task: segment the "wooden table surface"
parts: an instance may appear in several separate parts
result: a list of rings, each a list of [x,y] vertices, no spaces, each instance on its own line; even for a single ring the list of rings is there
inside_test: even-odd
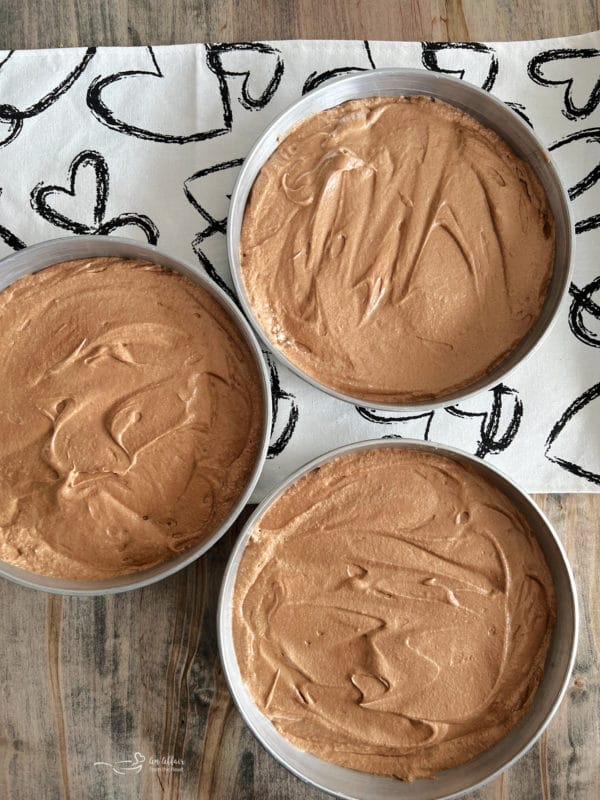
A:
[[[85,599],[49,596],[0,580],[0,800],[120,800],[166,798],[217,800],[295,800],[326,797],[289,775],[258,744],[242,722],[227,692],[218,659],[215,623],[217,597],[221,576],[236,533],[232,531],[198,563],[157,585],[123,595]],[[108,4],[94,0],[2,0],[0,7],[1,48],[144,44],[288,38],[427,39],[491,40],[539,38],[588,32],[600,27],[598,0],[503,0],[497,3],[477,0],[242,0],[165,1],[121,0]],[[499,779],[470,797],[480,800],[596,800],[600,795],[600,680],[600,550],[597,539],[600,522],[599,494],[536,496],[536,500],[551,519],[566,546],[578,581],[582,622],[578,658],[568,694],[552,724],[532,751]],[[132,759],[137,751],[149,758],[170,757],[184,762],[179,771],[142,769],[139,774],[117,775],[93,762]]]

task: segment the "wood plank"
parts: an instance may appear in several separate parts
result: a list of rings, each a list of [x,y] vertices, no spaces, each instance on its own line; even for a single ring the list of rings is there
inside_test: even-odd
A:
[[[512,2],[469,0],[297,0],[225,0],[199,3],[192,0],[114,0],[108,4],[93,0],[49,0],[42,4],[35,0],[4,0],[0,5],[0,27],[3,48],[37,48],[63,46],[169,44],[198,41],[244,41],[254,39],[314,38],[485,40],[540,38],[586,32],[600,27],[599,8],[596,2],[584,0],[569,4],[559,0],[516,0]]]

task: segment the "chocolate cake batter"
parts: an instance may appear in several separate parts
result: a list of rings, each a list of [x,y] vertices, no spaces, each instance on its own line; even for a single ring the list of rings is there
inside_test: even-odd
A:
[[[243,280],[251,306],[271,344],[308,375],[331,388],[366,401],[396,403],[435,398],[469,385],[490,370],[523,339],[540,314],[553,269],[554,223],[543,188],[529,166],[517,157],[500,137],[468,115],[443,102],[426,97],[377,97],[352,101],[314,115],[293,128],[262,168],[251,191],[242,227],[240,253]]]
[[[134,572],[164,561],[213,533],[235,504],[247,484],[261,444],[263,417],[262,383],[253,356],[232,319],[206,291],[182,276],[148,262],[107,258],[62,263],[22,279],[0,293],[0,361],[3,381],[0,396],[0,559],[44,575],[73,579],[98,579]]]
[[[340,457],[314,470],[282,494],[258,522],[249,539],[238,572],[233,601],[233,639],[242,676],[257,705],[283,735],[301,749],[346,767],[412,780],[467,761],[493,745],[524,716],[540,683],[555,616],[555,599],[550,573],[531,529],[507,497],[475,471],[443,456],[394,448],[375,448]]]

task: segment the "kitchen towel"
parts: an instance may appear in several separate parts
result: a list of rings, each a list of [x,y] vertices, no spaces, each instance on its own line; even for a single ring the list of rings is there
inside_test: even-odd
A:
[[[287,475],[313,457],[339,445],[368,438],[405,437],[441,442],[462,448],[501,468],[530,492],[600,491],[600,261],[594,257],[600,246],[600,32],[569,38],[503,43],[454,43],[355,41],[292,41],[0,52],[0,255],[49,238],[77,234],[115,234],[153,243],[171,255],[193,263],[231,293],[225,242],[228,199],[244,155],[271,120],[306,92],[337,76],[380,67],[413,67],[451,74],[486,89],[511,106],[535,131],[549,149],[570,196],[575,223],[576,255],[570,290],[552,332],[532,357],[495,388],[445,409],[409,414],[383,412],[342,402],[308,385],[268,354],[275,414],[269,456],[253,499],[258,500]]]

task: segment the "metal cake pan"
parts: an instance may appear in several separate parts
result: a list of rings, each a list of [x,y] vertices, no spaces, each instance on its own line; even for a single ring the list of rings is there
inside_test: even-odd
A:
[[[248,520],[234,547],[225,571],[220,595],[217,620],[219,648],[224,672],[232,697],[246,723],[267,751],[292,773],[307,783],[344,800],[452,800],[477,789],[497,777],[525,754],[537,741],[550,722],[567,690],[576,654],[578,631],[578,612],[576,591],[572,571],[561,542],[548,520],[533,501],[508,476],[477,458],[454,448],[411,440],[363,441],[342,447],[312,461],[297,471],[265,498]],[[253,528],[270,505],[288,488],[311,470],[339,456],[370,448],[393,448],[414,449],[447,457],[472,468],[500,489],[518,508],[534,531],[551,573],[556,597],[557,617],[549,648],[543,677],[529,710],[520,723],[492,747],[467,763],[436,773],[436,780],[420,779],[407,783],[393,778],[373,775],[329,763],[295,747],[278,732],[269,719],[259,711],[243,682],[236,657],[232,634],[232,601],[238,568]]]
[[[102,595],[140,588],[172,575],[190,564],[212,547],[230,527],[248,501],[257,482],[266,457],[271,428],[271,399],[269,375],[262,352],[248,323],[235,305],[199,268],[170,256],[153,246],[138,243],[124,238],[92,235],[59,238],[33,245],[6,257],[0,263],[0,291],[22,277],[58,263],[75,259],[101,257],[118,257],[149,260],[168,269],[182,274],[199,285],[220,304],[234,321],[253,354],[261,379],[263,402],[263,428],[262,439],[254,467],[245,488],[226,519],[208,538],[190,547],[177,556],[148,569],[110,579],[77,581],[44,576],[0,561],[0,575],[28,587],[61,594],[80,595]]]
[[[228,255],[234,283],[243,309],[264,345],[286,366],[310,384],[344,401],[381,410],[411,412],[442,407],[464,400],[497,384],[534,352],[546,336],[555,320],[562,300],[568,291],[574,246],[574,233],[569,201],[551,156],[530,127],[508,106],[496,97],[473,85],[457,78],[425,70],[397,68],[371,70],[331,81],[301,98],[273,121],[254,145],[245,160],[231,196],[227,233]],[[264,164],[293,126],[310,116],[349,100],[375,96],[407,96],[411,95],[434,96],[467,113],[500,135],[520,158],[530,165],[545,190],[555,221],[555,253],[552,277],[545,302],[538,320],[522,341],[491,370],[469,385],[436,398],[396,404],[383,403],[344,394],[318,381],[300,369],[273,345],[260,324],[247,296],[240,264],[240,236],[247,201],[254,182]]]

